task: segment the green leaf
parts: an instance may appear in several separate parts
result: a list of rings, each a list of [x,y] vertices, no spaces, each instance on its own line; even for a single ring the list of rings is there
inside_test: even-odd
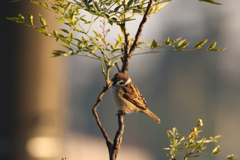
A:
[[[69,36],[69,41],[72,42],[73,36],[73,31],[74,30],[70,31]]]
[[[83,1],[84,6],[88,9],[90,9],[90,7],[87,1],[88,0],[81,0],[82,3]]]
[[[151,45],[151,47],[155,49],[156,47],[157,49],[158,45],[156,41],[154,40],[156,39],[153,39]]]
[[[7,17],[6,19],[13,21],[15,21],[17,23],[24,23],[24,17],[20,14],[18,14],[18,17]]]
[[[186,39],[183,40],[178,43],[178,46],[180,46],[186,43]]]
[[[165,38],[165,45],[169,45],[170,43],[170,39],[169,36],[166,40]]]
[[[69,34],[69,31],[65,29],[59,29],[62,31],[68,34]]]
[[[43,29],[38,27],[34,27],[34,29],[40,32],[41,33],[42,33],[47,36],[51,36],[51,34],[47,31]]]
[[[43,3],[34,1],[30,1],[30,2],[38,5],[46,8],[47,9],[49,7],[47,3]]]
[[[134,0],[129,0],[127,4],[127,8],[128,8],[133,4]]]
[[[214,48],[216,46],[217,42],[215,42],[209,46],[208,47],[207,49],[210,50]]]
[[[32,26],[33,24],[33,17],[29,11],[28,17],[28,21],[29,21]]]
[[[170,150],[172,148],[162,148],[165,150]]]
[[[117,6],[114,10],[114,12],[116,12],[123,6],[121,5]]]
[[[220,146],[219,145],[213,149],[212,154],[217,154],[223,151],[220,150]]]
[[[168,132],[167,130],[168,140],[169,138],[169,143],[172,144],[172,142],[171,137],[169,133],[171,133],[170,129]]]
[[[207,38],[206,40],[198,42],[197,44],[196,42],[194,49],[201,49],[201,48],[208,40]]]
[[[221,137],[221,135],[218,135],[213,138],[215,140]]]
[[[41,14],[39,14],[39,18],[40,22],[43,26],[46,26],[46,20],[42,18],[44,17],[41,16]]]
[[[214,1],[210,0],[198,0],[201,2],[205,2],[216,5],[223,5],[220,3],[218,3]]]
[[[233,159],[238,155],[231,154],[233,155],[228,155],[227,158],[228,159],[232,160]]]
[[[53,55],[50,57],[55,57],[60,56],[65,53],[67,52],[60,50],[55,50],[53,51],[52,52]]]
[[[149,15],[154,13],[158,13],[161,9],[164,9],[162,8],[168,4],[169,3],[163,3],[165,4],[160,3],[155,5],[151,8]]]
[[[186,39],[183,40],[178,43],[177,49],[182,49],[189,45],[190,42],[186,43]]]
[[[91,51],[91,54],[96,52],[96,51],[100,48],[96,47]]]
[[[188,142],[186,140],[184,143],[185,148],[186,147],[188,147]]]
[[[56,18],[59,22],[63,23],[67,20],[65,18],[61,17],[56,17]]]
[[[170,44],[172,44],[180,40],[182,37],[178,38],[174,40],[170,41]]]
[[[127,21],[131,21],[136,19],[134,18],[124,18],[122,21],[122,22]]]
[[[118,42],[121,43],[122,43],[122,38],[118,33]]]
[[[95,11],[98,12],[100,11],[100,9],[98,5],[99,4],[94,1],[93,2],[93,6]]]
[[[64,11],[66,11],[69,7],[71,3],[69,1],[64,7]]]
[[[31,26],[31,24],[27,24],[25,25],[20,29],[26,28]]]

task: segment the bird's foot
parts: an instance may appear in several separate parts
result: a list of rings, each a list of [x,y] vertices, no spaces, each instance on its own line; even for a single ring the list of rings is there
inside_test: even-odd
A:
[[[126,115],[122,110],[118,110],[118,113],[115,115]]]

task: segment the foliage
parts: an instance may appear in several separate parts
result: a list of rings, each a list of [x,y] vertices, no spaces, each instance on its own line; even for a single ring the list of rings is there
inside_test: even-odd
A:
[[[33,15],[29,12],[27,23],[24,18],[20,13],[17,17],[8,17],[7,19],[20,23],[26,23],[22,28],[32,27],[39,32],[45,35],[56,39],[66,50],[54,50],[52,53],[52,57],[73,55],[83,56],[104,62],[106,62],[106,72],[102,66],[102,71],[107,80],[108,79],[111,68],[123,57],[128,34],[125,25],[127,22],[136,20],[136,16],[143,16],[149,3],[145,0],[78,0],[53,0],[55,1],[47,0],[41,2],[29,0],[29,2],[40,6],[50,11],[58,14],[56,20],[65,25],[69,29],[56,29],[52,31],[48,30],[49,25],[40,13],[38,16],[41,26],[37,26],[34,21]],[[179,38],[171,41],[167,38],[164,45],[157,43],[155,39],[150,42],[145,41],[137,42],[137,49],[141,50],[148,47],[148,52],[139,52],[132,54],[135,55],[173,51],[193,51],[197,50],[216,51],[221,51],[225,49],[219,49],[215,48],[216,42],[204,49],[201,47],[208,41],[206,40],[196,43],[194,49],[185,49],[189,44],[186,39],[182,40]],[[120,32],[115,34],[115,43],[108,43],[105,39],[107,33],[104,33],[104,27],[102,27],[103,31],[102,34],[95,30],[90,29],[98,19],[104,19],[111,25],[115,25],[119,26]],[[167,5],[172,0],[154,0],[152,7],[148,15],[148,17],[152,14],[157,13]],[[90,20],[85,18],[86,15],[79,11],[83,10],[87,12],[92,16]],[[129,39],[129,47],[130,49],[135,41],[135,37]],[[198,0],[201,1],[219,5],[219,3],[209,0]],[[160,50],[170,45],[173,49],[165,50]],[[10,2],[17,2],[21,0],[14,0]],[[174,44],[178,42],[177,46]]]
[[[217,146],[213,149],[211,154],[201,152],[207,147],[206,144],[214,142],[217,142],[217,139],[221,137],[221,135],[218,135],[214,137],[210,137],[210,139],[204,138],[198,140],[197,138],[200,138],[199,133],[203,131],[202,130],[198,130],[198,127],[204,126],[201,119],[198,120],[198,125],[192,129],[191,130],[191,134],[190,132],[189,136],[181,136],[181,135],[175,127],[171,130],[167,131],[167,133],[170,145],[170,148],[164,148],[165,150],[169,150],[169,154],[166,155],[170,156],[169,155],[171,156],[171,160],[176,159],[175,157],[178,155],[183,154],[185,154],[184,160],[187,160],[188,157],[199,157],[199,155],[204,155],[213,156],[221,158],[230,160],[234,160],[237,155],[231,154],[233,155],[228,155],[227,158],[217,156],[218,153],[222,152],[219,145]]]

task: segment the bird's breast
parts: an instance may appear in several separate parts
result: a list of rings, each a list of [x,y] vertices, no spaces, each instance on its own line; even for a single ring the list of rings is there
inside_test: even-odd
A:
[[[139,110],[139,108],[135,106],[135,105],[124,98],[123,99],[123,94],[124,94],[123,90],[119,87],[112,86],[111,89],[113,100],[116,106],[120,109],[126,113],[138,112]]]

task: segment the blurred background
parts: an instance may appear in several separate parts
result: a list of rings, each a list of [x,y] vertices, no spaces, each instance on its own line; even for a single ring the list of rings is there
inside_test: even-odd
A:
[[[197,124],[197,119],[202,118],[204,125],[201,137],[206,137],[222,135],[218,142],[223,152],[219,154],[225,157],[230,154],[240,154],[240,140],[238,134],[240,130],[240,69],[240,54],[238,50],[240,33],[240,18],[239,1],[230,1],[216,0],[224,5],[218,6],[194,0],[171,1],[159,14],[153,14],[145,25],[141,39],[151,41],[153,37],[159,43],[163,43],[168,36],[171,40],[181,37],[191,42],[188,48],[193,48],[195,43],[209,38],[206,46],[218,41],[216,48],[229,48],[221,52],[178,52],[156,53],[132,57],[128,74],[146,99],[151,110],[161,118],[161,124],[157,124],[147,116],[139,113],[125,116],[125,131],[123,137],[123,142],[118,156],[118,160],[147,160],[170,159],[166,155],[166,151],[162,149],[169,146],[166,131],[176,127],[182,135],[188,135],[193,127]],[[6,160],[59,160],[65,157],[69,160],[84,159],[108,160],[108,153],[105,142],[92,114],[91,110],[96,101],[98,95],[105,84],[99,62],[94,60],[76,56],[50,58],[52,50],[61,48],[55,40],[45,36],[32,29],[20,29],[22,25],[5,19],[8,17],[13,17],[20,13],[26,17],[29,11],[35,16],[35,23],[40,12],[50,25],[50,30],[61,27],[54,18],[55,15],[42,8],[24,1],[10,4],[9,1],[0,1],[1,32],[0,41],[1,48],[0,69],[1,92],[0,101],[0,158]],[[107,92],[104,96],[103,100],[98,109],[98,113],[102,123],[112,140],[117,130],[117,109],[113,103],[111,93]],[[140,18],[134,23],[128,25],[130,36],[134,37]],[[107,37],[107,41],[112,42],[116,32],[119,32],[117,27],[113,27]],[[213,144],[206,149],[210,152],[217,144]],[[93,27],[101,33],[99,23]],[[216,158],[202,156],[199,158],[210,159]],[[115,68],[111,73],[112,76],[117,72]]]

